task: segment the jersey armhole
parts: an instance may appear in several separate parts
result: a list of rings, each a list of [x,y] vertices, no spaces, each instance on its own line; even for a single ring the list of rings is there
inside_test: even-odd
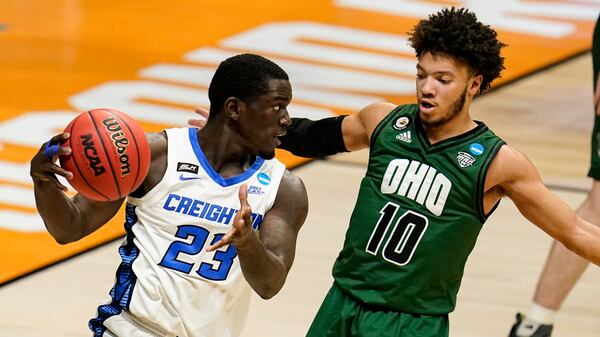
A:
[[[487,219],[496,209],[499,205],[501,200],[496,203],[487,214],[485,212],[483,200],[484,191],[485,187],[485,183],[490,164],[496,156],[501,147],[506,144],[503,140],[498,138],[490,150],[490,151],[483,164],[482,165],[477,178],[476,190],[476,200],[479,218],[483,224]]]
[[[173,132],[169,129],[164,129],[163,132],[166,138],[167,144],[166,150],[167,152],[166,166],[163,175],[154,187],[147,191],[145,191],[143,187],[143,182],[140,187],[129,195],[128,198],[131,197],[137,199],[141,199],[153,194],[153,192],[157,190],[158,186],[162,185],[165,180],[168,173],[171,160],[169,157],[173,154],[169,150],[169,139],[173,137]]]
[[[276,166],[274,168],[274,174],[271,175],[272,181],[277,181],[278,183],[274,191],[269,197],[267,204],[268,205],[267,209],[271,209],[275,203],[280,187],[281,189],[281,184],[283,180],[283,176],[285,175],[287,169],[285,165],[281,162],[277,162]]]
[[[376,142],[383,129],[388,122],[395,116],[398,111],[407,106],[405,105],[399,105],[388,113],[378,124],[371,135],[370,140],[370,148],[373,149]]]

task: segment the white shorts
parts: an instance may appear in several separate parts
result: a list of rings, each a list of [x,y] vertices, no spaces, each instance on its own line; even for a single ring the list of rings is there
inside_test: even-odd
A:
[[[158,326],[150,322],[143,322],[139,319],[133,316],[125,310],[122,310],[120,314],[109,317],[102,323],[107,330],[101,335],[104,337],[176,337],[176,335],[170,333]]]

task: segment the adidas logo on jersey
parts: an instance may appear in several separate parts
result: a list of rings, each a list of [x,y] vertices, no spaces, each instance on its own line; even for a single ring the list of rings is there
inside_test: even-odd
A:
[[[411,131],[406,131],[396,135],[395,139],[408,143],[412,143]]]

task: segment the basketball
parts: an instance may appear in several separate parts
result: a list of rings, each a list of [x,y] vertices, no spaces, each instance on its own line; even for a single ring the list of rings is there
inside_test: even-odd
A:
[[[95,109],[80,114],[68,124],[64,131],[70,133],[70,138],[62,145],[71,147],[73,154],[59,157],[61,167],[73,173],[73,177],[69,182],[77,191],[87,198],[99,201],[107,201],[116,200],[124,197],[139,187],[145,178],[150,166],[150,149],[143,130],[140,125],[124,113],[113,109]]]

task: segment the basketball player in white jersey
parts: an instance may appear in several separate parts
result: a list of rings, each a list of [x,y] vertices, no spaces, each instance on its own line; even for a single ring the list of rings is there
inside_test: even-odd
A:
[[[244,326],[251,288],[263,298],[271,298],[281,289],[294,259],[297,234],[306,217],[308,206],[306,191],[302,181],[290,173],[274,156],[274,151],[291,120],[286,108],[293,96],[288,76],[279,66],[261,56],[245,54],[227,59],[219,65],[209,88],[211,111],[209,120],[201,131],[195,128],[169,129],[161,133],[147,134],[152,154],[150,170],[142,186],[127,197],[125,228],[127,234],[119,251],[122,261],[117,270],[115,285],[110,292],[110,300],[98,308],[97,316],[88,322],[94,336],[139,336],[220,337],[238,336]],[[31,168],[37,207],[50,234],[61,244],[77,241],[98,229],[116,214],[124,200],[109,202],[92,201],[80,195],[69,198],[55,175],[60,175],[69,179],[73,175],[55,164],[56,155],[70,155],[71,148],[59,146],[51,159],[42,150],[32,159]],[[62,143],[69,135],[60,134],[51,140],[52,144]]]

